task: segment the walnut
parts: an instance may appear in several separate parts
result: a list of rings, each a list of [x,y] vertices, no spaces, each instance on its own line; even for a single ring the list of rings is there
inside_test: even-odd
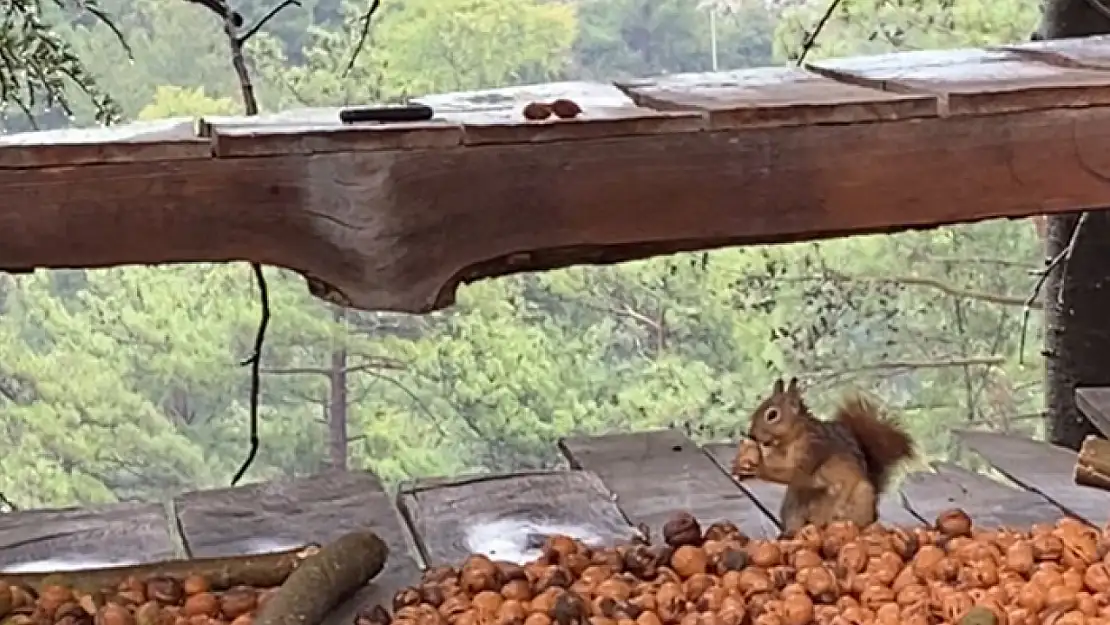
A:
[[[677,514],[665,523],[663,529],[664,540],[667,545],[676,548],[689,545],[697,546],[702,544],[702,532],[699,524],[695,517],[688,513],[683,512]]]
[[[166,576],[152,578],[148,580],[145,587],[146,591],[146,596],[164,605],[180,605],[185,596],[184,590],[181,583],[174,578]]]
[[[557,99],[551,103],[551,109],[554,114],[561,119],[572,119],[578,117],[582,112],[581,107],[573,101],[568,99]]]
[[[552,107],[548,104],[539,102],[531,102],[524,107],[522,113],[526,120],[539,121],[544,120],[550,117],[553,113]]]
[[[969,516],[961,510],[948,510],[941,513],[937,518],[935,525],[936,529],[942,534],[947,537],[970,536],[972,531],[972,522]]]

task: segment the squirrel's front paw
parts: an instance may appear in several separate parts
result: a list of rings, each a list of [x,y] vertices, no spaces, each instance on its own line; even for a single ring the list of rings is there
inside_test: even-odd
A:
[[[732,474],[739,478],[748,478],[756,476],[762,460],[762,456],[760,448],[758,444],[751,440],[745,440],[740,445],[732,464]]]

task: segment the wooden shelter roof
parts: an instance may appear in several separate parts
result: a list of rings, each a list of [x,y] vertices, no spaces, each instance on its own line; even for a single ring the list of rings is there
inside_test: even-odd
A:
[[[458,283],[490,276],[583,263],[604,263],[724,245],[781,242],[1110,206],[1110,159],[1110,39],[1092,38],[1036,43],[986,50],[929,51],[817,62],[804,68],[767,68],[708,74],[678,75],[619,85],[568,83],[423,98],[437,110],[437,119],[424,123],[343,126],[335,109],[288,112],[251,118],[176,119],[95,130],[31,133],[0,138],[0,269],[100,267],[124,264],[249,260],[291,268],[307,276],[317,295],[357,308],[424,312],[450,304]],[[520,114],[525,103],[559,96],[576,100],[585,111],[577,120],[528,122]]]

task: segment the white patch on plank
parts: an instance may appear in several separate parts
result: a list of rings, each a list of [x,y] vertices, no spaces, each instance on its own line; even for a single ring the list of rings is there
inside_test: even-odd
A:
[[[525,519],[515,519],[509,518],[472,525],[466,530],[465,539],[467,550],[473,553],[481,553],[492,559],[524,564],[540,557],[543,540],[549,535],[564,535],[577,539],[590,546],[601,546],[604,542],[604,538],[588,526],[567,524],[555,524],[539,523]]]

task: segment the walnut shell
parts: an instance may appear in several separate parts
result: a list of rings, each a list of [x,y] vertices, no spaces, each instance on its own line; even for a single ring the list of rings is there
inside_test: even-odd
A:
[[[680,512],[674,516],[664,524],[663,533],[665,544],[675,548],[690,545],[696,546],[702,544],[702,531],[698,522],[690,513]]]
[[[204,592],[188,597],[185,601],[182,611],[184,615],[189,617],[196,616],[216,617],[220,612],[220,602],[215,595],[209,592]]]
[[[963,510],[953,509],[942,512],[937,518],[935,525],[936,529],[946,537],[970,536],[972,531],[972,520]]]
[[[688,545],[677,547],[671,559],[671,566],[682,578],[689,578],[698,574],[704,574],[708,569],[708,558],[705,553],[701,548]]]

